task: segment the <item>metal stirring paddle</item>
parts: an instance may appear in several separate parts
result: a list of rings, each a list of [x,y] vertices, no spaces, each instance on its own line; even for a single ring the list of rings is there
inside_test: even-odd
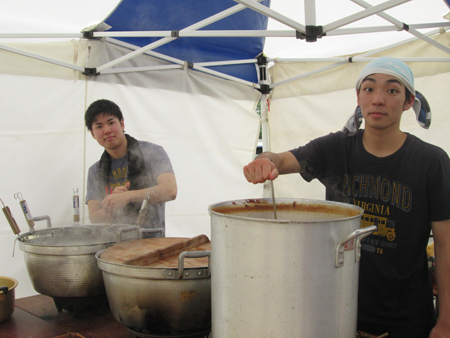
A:
[[[270,181],[272,195],[272,199],[274,214],[274,219],[277,219],[277,213],[276,208],[275,197],[273,181]]]

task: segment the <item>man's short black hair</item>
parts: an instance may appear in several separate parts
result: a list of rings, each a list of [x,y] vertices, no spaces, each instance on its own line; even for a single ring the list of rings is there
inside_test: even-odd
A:
[[[119,106],[115,103],[109,100],[103,99],[92,102],[85,113],[85,124],[88,130],[92,132],[92,125],[97,116],[101,114],[111,115],[117,117],[119,121],[123,121],[123,116]]]

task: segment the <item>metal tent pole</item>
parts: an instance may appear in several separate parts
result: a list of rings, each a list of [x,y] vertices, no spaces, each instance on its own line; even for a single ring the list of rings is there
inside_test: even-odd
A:
[[[304,6],[305,8],[305,22],[307,26],[310,25],[315,26],[316,24],[316,13],[315,0],[305,0]]]
[[[141,54],[170,42],[178,38],[178,36],[173,37],[161,39],[121,57],[107,63],[97,68],[97,71],[100,72],[105,69],[111,68],[118,64],[119,64]],[[247,8],[242,5],[237,5],[230,8],[198,22],[179,31],[193,31],[202,28],[222,19]]]
[[[248,7],[275,20],[302,33],[306,32],[305,26],[283,15],[282,15],[271,9],[252,0],[233,0]]]
[[[0,49],[28,57],[36,59],[53,64],[61,66],[82,72],[84,71],[84,68],[68,63],[54,59],[49,58],[41,55],[25,51],[12,47],[4,45],[0,45]]]
[[[337,62],[337,63],[323,67],[313,71],[305,73],[295,77],[272,84],[269,86],[272,88],[303,78],[331,69],[338,67],[348,62],[350,58],[348,57],[331,57],[329,58],[280,58],[275,60],[269,59],[269,61],[286,62]],[[351,58],[353,62],[368,62],[376,58],[368,56],[409,43],[418,39],[415,37],[394,44],[376,49]],[[450,62],[450,58],[437,58],[415,57],[399,57],[400,60],[407,62],[407,61],[414,62]],[[427,33],[426,36],[431,36],[439,33],[439,30],[435,30]]]
[[[407,31],[412,34],[418,38],[423,40],[434,46],[439,49],[449,54],[450,54],[450,48],[447,47],[439,43],[438,43],[427,36],[421,33],[416,30],[409,27]],[[400,28],[403,29],[405,26],[405,24],[387,14],[383,13],[378,13],[377,15],[386,20],[394,24]],[[355,3],[365,8],[373,8],[371,5],[362,0],[351,0]]]
[[[324,33],[331,31],[343,26],[354,22],[380,12],[391,8],[403,3],[407,2],[412,0],[391,0],[386,2],[354,14],[336,21],[326,25],[323,28]]]
[[[258,74],[261,96],[260,102],[261,112],[261,134],[263,146],[263,151],[271,151],[269,122],[267,100],[269,96],[270,92],[270,82],[268,78],[267,66],[268,64],[268,58],[262,54],[260,54],[257,59],[258,61],[258,68],[259,72]],[[274,185],[272,181],[268,181],[264,184],[263,193],[263,197],[267,198],[271,197],[274,198]]]
[[[186,62],[169,56],[152,51],[148,51],[143,54],[145,54],[167,61],[177,64],[176,65],[156,66],[142,67],[141,71],[147,71],[156,70],[155,67],[167,67],[164,69],[173,68],[190,68],[212,75],[258,89],[259,89],[260,85],[248,81],[209,69],[204,67],[205,66],[219,65],[219,63],[217,62],[194,64],[187,65]],[[109,38],[107,38],[106,41],[129,49],[134,50],[139,49],[136,46],[122,41]],[[110,74],[122,72],[133,72],[134,67],[132,68],[116,68],[103,71],[102,74],[108,73]],[[253,59],[249,60],[225,61],[220,64],[226,65],[228,64],[249,63],[255,63],[257,62]]]

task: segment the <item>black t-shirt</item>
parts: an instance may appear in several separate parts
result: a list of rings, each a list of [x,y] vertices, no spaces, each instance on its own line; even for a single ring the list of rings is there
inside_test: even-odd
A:
[[[291,151],[299,162],[304,171],[303,178],[308,182],[315,178],[319,179],[326,187],[326,199],[358,205],[364,209],[362,227],[374,224],[378,227],[377,231],[363,240],[360,266],[358,320],[382,325],[399,326],[416,326],[432,322],[434,318],[432,290],[428,270],[426,247],[428,243],[432,221],[441,221],[450,219],[450,162],[448,155],[440,148],[424,142],[412,135],[408,134],[405,142],[399,150],[390,156],[379,158],[368,153],[364,148],[362,142],[363,129],[353,136],[346,136],[339,132],[316,139],[306,145]]]

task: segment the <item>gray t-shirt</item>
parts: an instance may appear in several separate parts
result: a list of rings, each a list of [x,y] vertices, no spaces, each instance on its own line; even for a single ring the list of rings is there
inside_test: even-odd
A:
[[[157,178],[160,174],[167,173],[173,173],[173,169],[169,158],[163,147],[155,144],[143,141],[138,141],[145,163],[145,169],[151,186],[157,185]],[[99,177],[99,160],[89,168],[88,177],[86,203],[90,200],[104,200],[106,193],[106,187],[100,186]],[[114,187],[123,186],[129,181],[128,172],[128,157],[126,155],[117,159],[112,159],[111,164],[111,171],[109,181],[109,187]],[[165,202],[158,204],[149,204],[144,224],[145,228],[161,228],[165,229]],[[118,224],[136,224],[137,220],[138,214],[127,215],[120,209],[113,218],[113,223]]]

